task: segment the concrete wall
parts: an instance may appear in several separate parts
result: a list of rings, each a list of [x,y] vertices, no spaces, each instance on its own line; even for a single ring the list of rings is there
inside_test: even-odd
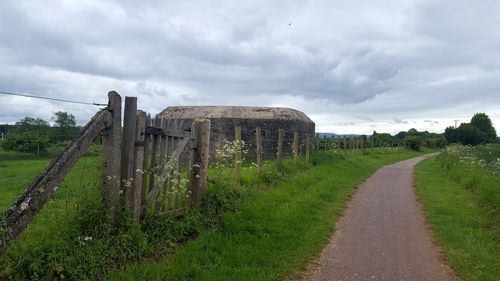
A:
[[[211,122],[211,134],[210,147],[211,161],[215,161],[215,152],[218,147],[222,147],[225,143],[234,141],[234,126],[241,126],[242,130],[242,139],[245,143],[249,153],[244,155],[245,160],[252,160],[256,158],[256,139],[255,135],[256,127],[261,127],[262,133],[263,155],[264,159],[272,159],[276,158],[278,138],[278,131],[281,127],[285,131],[284,152],[285,155],[292,155],[292,147],[294,132],[298,132],[300,145],[299,152],[305,154],[305,135],[307,134],[312,138],[315,134],[315,124],[312,122],[305,122],[301,120],[250,119],[236,118],[210,118]],[[193,118],[178,118],[175,125],[185,130],[190,128]]]

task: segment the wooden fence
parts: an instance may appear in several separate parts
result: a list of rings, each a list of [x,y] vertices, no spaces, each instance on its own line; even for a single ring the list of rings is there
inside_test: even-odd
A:
[[[398,149],[406,147],[405,141],[384,141],[376,140],[372,138],[364,136],[360,137],[331,138],[324,137],[322,138],[317,135],[314,141],[315,142],[314,146],[316,150],[331,150],[352,151],[358,149],[362,149],[364,150],[369,149],[373,151],[387,149]]]
[[[278,132],[278,138],[276,144],[276,155],[275,162],[278,169],[282,164],[282,162],[286,155],[291,155],[296,163],[300,155],[304,156],[304,160],[309,163],[312,146],[311,145],[311,137],[307,133],[302,135],[298,132],[294,131],[292,132],[288,132],[288,134],[293,134],[293,139],[290,146],[292,150],[287,153],[284,148],[285,146],[285,130],[279,127]],[[242,153],[244,141],[241,136],[241,126],[234,126],[235,139],[234,157],[235,177],[236,184],[240,184],[241,178],[241,167],[243,160]],[[255,149],[251,152],[256,153],[255,157],[258,170],[258,175],[262,177],[263,169],[263,141],[267,140],[262,137],[262,131],[260,127],[255,127]]]
[[[28,226],[35,216],[52,197],[66,175],[87,150],[96,137],[102,135],[103,143],[103,163],[102,198],[111,219],[115,219],[120,212],[131,210],[134,218],[138,221],[147,214],[164,216],[169,215],[175,216],[181,214],[190,207],[200,204],[206,184],[208,163],[208,148],[210,133],[210,120],[195,119],[189,131],[182,131],[177,128],[175,122],[163,119],[151,118],[143,111],[137,111],[137,98],[126,96],[122,128],[122,99],[118,93],[110,91],[108,106],[100,111],[82,128],[80,136],[76,139],[58,156],[48,166],[13,204],[5,215],[4,230],[0,239],[0,249],[2,249]],[[180,167],[179,160],[182,156],[189,160],[187,167]],[[180,174],[183,170],[188,174],[184,177]]]

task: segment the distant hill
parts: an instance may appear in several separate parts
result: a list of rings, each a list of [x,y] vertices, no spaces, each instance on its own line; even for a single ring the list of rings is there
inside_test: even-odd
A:
[[[362,135],[356,134],[344,134],[326,133],[316,133],[318,134],[320,138],[352,138],[359,137]]]

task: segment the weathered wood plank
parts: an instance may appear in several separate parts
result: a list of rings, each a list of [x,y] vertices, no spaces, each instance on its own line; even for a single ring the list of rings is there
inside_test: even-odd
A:
[[[189,138],[184,138],[177,147],[176,149],[172,155],[171,159],[167,162],[166,167],[164,171],[164,174],[170,174],[172,171],[175,165],[174,164],[179,161],[178,160],[185,147],[189,140]],[[159,193],[159,186],[156,186],[151,190],[146,198],[146,205],[149,205],[153,203],[156,199]]]
[[[145,147],[146,149],[145,140],[145,130],[147,119],[146,113],[143,111],[138,111],[136,117],[136,138],[134,154],[134,169],[135,175],[133,180],[132,189],[132,207],[133,217],[135,221],[139,221],[141,216],[142,208],[142,194],[144,169]]]
[[[115,220],[119,208],[120,186],[120,182],[121,172],[120,168],[121,158],[121,153],[120,149],[121,145],[121,135],[122,131],[121,118],[121,97],[115,92],[113,91],[108,93],[109,102],[107,110],[111,112],[112,117],[111,126],[104,130],[103,137],[103,152],[102,152],[104,160],[103,165],[103,187],[102,192],[103,200],[109,215],[111,216],[112,220]]]
[[[283,157],[283,151],[284,133],[284,129],[279,128],[278,140],[277,155],[277,159],[276,164],[278,168],[281,168]]]
[[[150,126],[146,127],[146,134],[153,135],[166,136],[170,136],[182,138],[191,136],[190,135],[190,131],[186,131],[174,128],[164,128],[153,126]]]
[[[306,150],[305,153],[306,162],[309,163],[310,161],[310,146],[311,146],[310,142],[310,138],[309,134],[306,134],[305,137],[306,138],[305,145],[306,146],[305,149]]]
[[[260,178],[262,175],[263,163],[262,159],[263,153],[262,140],[261,128],[257,126],[256,131],[256,150],[257,156],[258,174]]]
[[[242,149],[241,130],[241,126],[236,126],[235,129],[235,181],[237,185],[240,185],[241,181],[241,174],[242,154]]]
[[[293,145],[293,151],[294,161],[297,162],[299,154],[299,137],[298,132],[294,132]]]
[[[192,128],[192,140],[190,146],[189,171],[189,187],[188,189],[190,200],[186,200],[189,207],[195,206],[199,206],[201,203],[206,185],[207,178],[208,162],[209,152],[210,130],[211,123],[209,119],[196,118],[193,123]]]
[[[133,203],[132,188],[132,184],[135,173],[134,172],[134,153],[136,133],[136,125],[137,103],[137,97],[127,97],[125,99],[123,122],[123,128],[121,152],[121,188],[124,193],[124,202],[126,207],[130,207]]]
[[[51,163],[34,181],[20,197],[15,202],[11,208],[6,213],[6,223],[8,234],[3,237],[0,241],[0,249],[22,232],[28,225],[34,217],[51,198],[66,175],[87,150],[95,138],[104,130],[113,125],[113,118],[112,114],[107,108],[98,112],[82,130],[80,136],[75,140],[55,159]]]

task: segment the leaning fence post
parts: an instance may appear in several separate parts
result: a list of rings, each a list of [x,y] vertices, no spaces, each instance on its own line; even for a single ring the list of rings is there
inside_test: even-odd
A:
[[[191,199],[187,203],[189,207],[194,206],[200,206],[207,181],[207,175],[209,151],[210,131],[211,123],[209,119],[196,118],[193,122],[191,134],[192,137],[190,146],[189,169],[189,185],[188,189]]]
[[[280,168],[282,164],[283,156],[283,149],[284,133],[284,129],[281,129],[280,127],[279,132],[278,138],[277,157],[277,167]]]
[[[137,103],[137,97],[127,97],[125,99],[123,122],[123,128],[121,152],[121,189],[124,194],[124,207],[130,207],[133,199],[132,190],[132,183],[134,176],[134,150],[136,135],[136,125]]]
[[[241,181],[241,172],[242,154],[242,150],[241,131],[241,127],[236,125],[235,130],[235,180],[237,185],[240,185]]]
[[[256,149],[257,157],[258,173],[259,177],[262,176],[262,167],[263,163],[262,162],[262,146],[261,129],[262,128],[258,127],[256,129]]]
[[[139,221],[141,216],[142,204],[142,194],[144,169],[145,145],[145,133],[147,114],[143,111],[137,111],[136,118],[135,146],[134,151],[134,165],[133,167],[135,175],[133,179],[131,197],[131,204],[133,215],[134,221]]]
[[[109,214],[113,221],[116,217],[118,208],[120,187],[120,171],[121,153],[120,149],[121,141],[121,98],[119,94],[113,91],[112,91],[107,94],[109,100],[107,109],[112,113],[112,125],[104,130],[103,137],[103,177],[103,187],[102,194],[104,203]]]
[[[310,138],[309,134],[306,134],[306,141],[305,145],[306,145],[305,151],[306,149],[305,154],[306,162],[309,163],[310,159]]]
[[[299,140],[299,136],[297,132],[294,132],[293,147],[294,162],[296,163],[298,159],[299,149],[299,143],[298,145]]]

